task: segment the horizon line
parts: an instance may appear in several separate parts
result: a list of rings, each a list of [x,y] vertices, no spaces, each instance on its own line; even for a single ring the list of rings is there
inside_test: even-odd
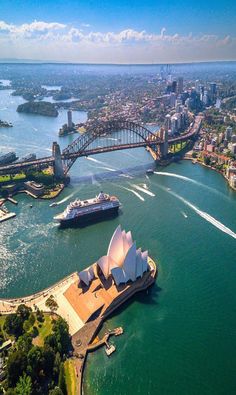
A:
[[[0,64],[48,64],[71,65],[81,65],[104,66],[151,66],[174,65],[188,65],[201,64],[224,63],[236,63],[236,59],[234,60],[212,60],[198,61],[176,62],[172,62],[150,63],[115,63],[109,62],[105,63],[87,62],[78,62],[47,60],[20,59],[0,59]]]

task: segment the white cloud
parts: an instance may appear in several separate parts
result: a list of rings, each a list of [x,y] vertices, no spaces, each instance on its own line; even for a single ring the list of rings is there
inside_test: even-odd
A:
[[[223,38],[213,34],[195,36],[191,33],[185,36],[177,33],[172,35],[168,34],[164,26],[158,34],[147,33],[145,30],[139,31],[130,28],[117,32],[97,32],[79,29],[75,27],[55,22],[36,21],[19,25],[8,24],[4,21],[0,21],[1,57],[8,58],[13,57],[48,60],[74,61],[82,62],[134,63],[183,62],[190,61],[236,59],[236,39],[227,35]]]

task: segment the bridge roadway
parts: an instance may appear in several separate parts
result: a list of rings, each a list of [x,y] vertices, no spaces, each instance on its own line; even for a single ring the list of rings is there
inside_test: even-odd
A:
[[[145,140],[138,142],[131,143],[127,144],[122,144],[110,146],[100,146],[91,149],[85,148],[82,152],[68,153],[61,155],[62,161],[73,159],[84,156],[94,155],[96,154],[114,151],[148,146],[159,145],[164,142],[158,138],[155,140],[149,140],[149,143]],[[44,168],[54,164],[55,160],[53,156],[40,158],[32,161],[21,162],[0,166],[0,174],[8,174],[20,172],[30,168]],[[193,126],[189,128],[188,132],[186,133],[170,139],[168,139],[168,144],[171,145],[188,140],[198,133],[201,125],[202,116],[196,116]]]

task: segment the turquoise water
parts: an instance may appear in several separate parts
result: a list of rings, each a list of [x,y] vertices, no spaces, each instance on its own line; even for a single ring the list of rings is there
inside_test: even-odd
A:
[[[236,363],[236,298],[235,289],[236,267],[235,249],[236,245],[236,193],[230,190],[225,181],[219,174],[186,161],[156,170],[160,172],[167,172],[188,178],[180,178],[157,174],[146,177],[145,168],[151,166],[152,160],[144,148],[94,156],[93,160],[84,158],[77,161],[71,171],[71,185],[56,199],[62,203],[57,207],[50,208],[48,202],[36,201],[22,195],[17,196],[18,206],[7,205],[17,213],[17,217],[0,225],[1,278],[0,287],[0,297],[12,297],[31,293],[49,285],[73,271],[82,269],[106,253],[111,234],[119,223],[126,229],[131,230],[138,246],[147,249],[159,266],[159,274],[156,284],[146,293],[139,294],[130,302],[125,305],[105,324],[105,329],[123,325],[124,335],[111,340],[116,344],[117,350],[109,359],[102,348],[89,356],[85,372],[84,392],[93,395],[132,395],[136,394],[189,395],[232,395],[236,393],[235,367]],[[9,91],[1,91],[0,96],[0,118],[14,123],[14,129],[0,129],[0,144],[3,150],[14,149],[22,155],[31,152],[47,155],[61,123],[65,122],[66,112],[62,111],[57,119],[15,113],[16,106],[22,99],[9,96]],[[100,189],[117,195],[122,203],[122,211],[118,218],[80,229],[59,229],[52,219],[54,215],[64,209],[68,201],[77,196],[83,198],[94,196]],[[59,141],[62,147],[73,139],[73,135]],[[138,190],[137,186],[151,192],[154,196]],[[112,170],[123,169],[123,174],[118,175]],[[86,114],[78,112],[78,118],[85,119]],[[86,180],[80,180],[83,175],[89,176]]]

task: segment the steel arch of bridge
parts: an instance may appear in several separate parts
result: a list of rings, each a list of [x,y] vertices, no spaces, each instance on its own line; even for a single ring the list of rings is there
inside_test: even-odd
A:
[[[130,121],[118,120],[114,120],[97,124],[85,133],[79,137],[72,143],[66,148],[62,151],[62,157],[64,164],[64,169],[65,173],[67,173],[78,157],[89,155],[101,152],[105,152],[114,150],[139,147],[141,146],[145,146],[160,142],[159,138],[147,128],[139,124]],[[128,135],[129,140],[124,144],[116,144],[114,145],[110,144],[106,146],[101,147],[101,149],[88,149],[89,145],[91,145],[96,139],[103,138],[113,133],[123,131],[132,132],[136,137]]]

